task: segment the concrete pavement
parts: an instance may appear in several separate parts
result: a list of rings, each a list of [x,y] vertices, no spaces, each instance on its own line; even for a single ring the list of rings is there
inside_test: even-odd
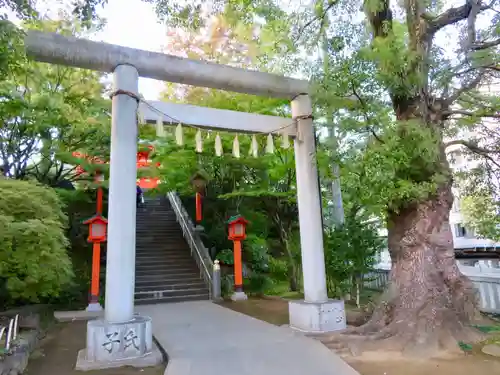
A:
[[[360,375],[334,353],[319,342],[295,332],[288,328],[275,326],[206,301],[137,306],[136,311],[142,315],[151,317],[153,322],[153,335],[169,355],[169,363],[165,372],[166,375],[335,375]]]

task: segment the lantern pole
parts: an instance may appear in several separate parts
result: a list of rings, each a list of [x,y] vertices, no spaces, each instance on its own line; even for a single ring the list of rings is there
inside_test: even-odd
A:
[[[100,254],[101,250],[99,241],[94,241],[93,243],[92,266],[90,295],[89,300],[89,304],[86,310],[89,311],[102,311],[103,309],[99,302],[99,293],[100,271]],[[102,215],[103,195],[102,187],[100,184],[103,178],[103,175],[99,173],[96,173],[95,182],[99,184],[97,188],[97,198],[96,207],[97,215]]]
[[[99,173],[96,175],[95,182],[98,183],[97,192],[97,205],[96,210],[98,215],[102,215],[103,195],[102,187],[100,183],[101,183],[103,179],[103,175]]]
[[[96,210],[99,215],[103,214],[102,213],[102,204],[103,196],[102,187],[100,186],[98,186],[97,191],[97,205]]]
[[[237,239],[233,241],[234,253],[234,279],[235,283],[234,288],[234,292],[230,298],[234,301],[243,300],[247,300],[247,295],[244,293],[243,288],[242,262],[242,254],[241,241]]]
[[[202,220],[202,197],[200,192],[196,192],[196,222],[199,224]]]
[[[102,311],[102,307],[99,302],[99,290],[100,268],[100,242],[93,242],[93,253],[92,270],[91,289],[89,305],[87,308],[87,311]]]

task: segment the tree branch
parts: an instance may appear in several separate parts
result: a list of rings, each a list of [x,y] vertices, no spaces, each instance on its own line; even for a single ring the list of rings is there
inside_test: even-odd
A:
[[[333,6],[337,4],[338,0],[330,0],[327,6],[320,15],[316,15],[311,19],[304,25],[299,29],[299,38],[302,34],[302,33],[314,23],[319,20],[321,21],[321,26],[320,30],[324,25],[324,20],[328,12]]]
[[[467,18],[467,49],[471,48],[471,46],[475,43],[476,39],[476,20],[478,15],[480,11],[480,4],[481,0],[468,0],[468,2],[471,6],[471,9]]]
[[[467,18],[472,9],[472,5],[469,0],[466,0],[466,4],[459,7],[454,7],[450,8],[438,16],[433,18],[429,17],[425,17],[429,23],[428,29],[428,33],[433,34],[446,26],[454,24],[458,22]]]
[[[454,114],[467,116],[476,117],[477,117],[500,118],[500,113],[480,113],[464,110],[457,109],[455,110],[451,110],[442,112],[444,116],[447,116],[454,115]]]
[[[471,151],[478,154],[500,154],[500,150],[495,150],[487,149],[480,147],[475,143],[470,141],[464,140],[454,140],[444,144],[445,149],[451,146],[456,145],[461,145],[466,147]]]
[[[485,69],[481,69],[475,78],[470,81],[471,82],[466,83],[461,87],[455,91],[452,95],[447,98],[445,98],[445,102],[449,105],[450,105],[456,100],[464,93],[474,89],[475,88],[480,84],[484,76],[486,71]]]
[[[483,157],[493,163],[496,167],[500,168],[500,162],[490,155],[495,155],[500,154],[500,150],[491,150],[480,147],[475,143],[464,140],[455,140],[449,142],[444,145],[445,149],[453,145],[460,145],[464,146],[474,153]]]
[[[357,98],[361,105],[363,109],[363,117],[364,115],[366,121],[369,122],[372,120],[368,114],[365,102],[362,97],[358,94],[355,87],[353,83],[351,83],[352,90],[355,97]],[[385,143],[376,133],[374,129],[369,125],[367,125],[367,128],[375,138],[375,139],[381,143]]]
[[[489,42],[486,42],[478,44],[473,44],[471,45],[471,49],[475,51],[487,49],[493,47],[500,45],[500,38],[497,39]]]

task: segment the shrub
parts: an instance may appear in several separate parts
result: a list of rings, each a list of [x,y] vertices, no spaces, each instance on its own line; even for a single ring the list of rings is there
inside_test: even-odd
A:
[[[2,245],[0,249],[0,288],[3,300],[11,303],[20,302],[36,302],[49,297],[58,295],[62,288],[70,282],[73,275],[70,260],[66,251],[68,242],[64,234],[64,224],[67,220],[62,210],[62,205],[54,190],[31,182],[5,179],[0,179],[0,241]]]
[[[248,278],[244,279],[244,290],[250,294],[263,295],[265,291],[269,289],[272,284],[270,277],[263,273],[253,272]]]
[[[344,293],[353,292],[356,294],[356,299],[359,303],[359,293],[363,286],[362,282],[364,274],[368,273],[376,262],[376,255],[384,248],[384,243],[383,239],[379,237],[376,227],[372,224],[360,222],[355,216],[347,216],[343,226],[334,230],[327,230],[325,234],[325,261],[328,291],[330,295],[339,298],[343,297]]]
[[[286,260],[274,258],[275,257],[270,257],[269,262],[269,273],[273,280],[280,281],[284,281],[288,280],[288,263]]]

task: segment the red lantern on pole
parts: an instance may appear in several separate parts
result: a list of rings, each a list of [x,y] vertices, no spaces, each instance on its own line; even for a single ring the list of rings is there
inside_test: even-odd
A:
[[[107,227],[108,221],[99,213],[84,222],[84,224],[89,225],[89,232],[88,241],[93,243],[92,272],[89,306],[88,310],[94,310],[97,309],[90,306],[99,306],[99,287],[100,265],[100,243],[106,241],[107,237]]]
[[[232,297],[233,300],[243,300],[247,299],[247,298],[243,290],[242,259],[242,254],[241,241],[246,238],[246,227],[249,222],[240,215],[231,217],[228,221],[228,230],[229,234],[228,236],[229,240],[233,241],[234,255],[234,277],[235,283],[234,288],[235,292]]]

